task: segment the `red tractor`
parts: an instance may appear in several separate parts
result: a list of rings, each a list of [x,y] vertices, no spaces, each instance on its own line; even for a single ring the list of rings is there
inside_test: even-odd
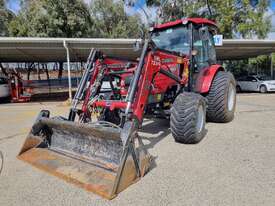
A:
[[[141,177],[148,171],[151,159],[149,154],[145,151],[140,137],[137,132],[141,127],[145,116],[169,118],[172,135],[177,142],[186,143],[198,143],[206,135],[205,124],[206,120],[223,123],[233,120],[236,100],[235,81],[233,75],[216,63],[216,56],[213,37],[217,29],[215,23],[207,19],[195,18],[188,18],[175,21],[156,26],[151,30],[149,40],[144,41],[140,58],[136,61],[119,59],[108,57],[95,49],[91,50],[81,82],[75,96],[68,118],[62,117],[50,117],[50,111],[41,111],[19,154],[19,158],[41,169],[110,199]]]
[[[11,101],[12,103],[16,103],[29,102],[31,99],[31,90],[29,87],[28,89],[24,88],[24,85],[23,80],[19,73],[12,72],[14,73],[9,74],[9,82],[11,94]]]

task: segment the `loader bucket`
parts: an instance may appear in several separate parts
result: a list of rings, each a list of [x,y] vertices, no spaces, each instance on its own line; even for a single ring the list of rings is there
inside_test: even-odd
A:
[[[20,152],[18,158],[34,166],[66,181],[74,184],[108,199],[112,199],[120,192],[143,176],[149,168],[151,156],[145,151],[142,143],[135,130],[132,122],[126,122],[123,129],[100,124],[83,124],[57,119],[47,117],[40,115],[26,139]]]

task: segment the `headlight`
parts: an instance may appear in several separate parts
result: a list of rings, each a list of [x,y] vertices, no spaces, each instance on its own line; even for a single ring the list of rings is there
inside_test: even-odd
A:
[[[266,83],[269,85],[275,86],[275,83]]]

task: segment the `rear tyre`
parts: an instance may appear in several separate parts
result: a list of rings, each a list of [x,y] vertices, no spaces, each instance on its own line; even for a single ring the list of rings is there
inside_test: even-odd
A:
[[[260,88],[260,93],[266,93],[267,91],[267,87],[265,85],[261,85]]]
[[[170,124],[172,135],[177,143],[178,142],[188,144],[192,144],[200,142],[206,134],[205,124],[206,114],[206,104],[203,97],[201,95],[193,93],[182,93],[177,96],[174,102],[171,111]]]
[[[235,109],[236,101],[236,84],[235,80],[233,76],[230,72],[220,71],[219,71],[214,78],[208,94],[206,96],[208,102],[207,107],[207,121],[209,121],[219,123],[226,123],[232,121],[234,118]]]

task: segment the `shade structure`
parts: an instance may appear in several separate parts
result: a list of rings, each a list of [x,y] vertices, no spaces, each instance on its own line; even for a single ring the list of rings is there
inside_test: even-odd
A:
[[[0,62],[67,62],[67,57],[66,50],[64,47],[64,41],[70,50],[70,62],[76,62],[85,61],[89,53],[91,48],[97,48],[105,53],[106,55],[116,57],[128,59],[134,59],[140,56],[140,51],[136,51],[133,49],[136,42],[140,42],[140,39],[123,39],[81,38],[22,38],[2,37],[0,40]],[[268,54],[275,52],[275,40],[264,40],[242,39],[238,40],[234,39],[225,39],[222,46],[217,46],[217,58],[220,60],[232,60],[245,59],[251,57],[255,57],[259,55]]]

